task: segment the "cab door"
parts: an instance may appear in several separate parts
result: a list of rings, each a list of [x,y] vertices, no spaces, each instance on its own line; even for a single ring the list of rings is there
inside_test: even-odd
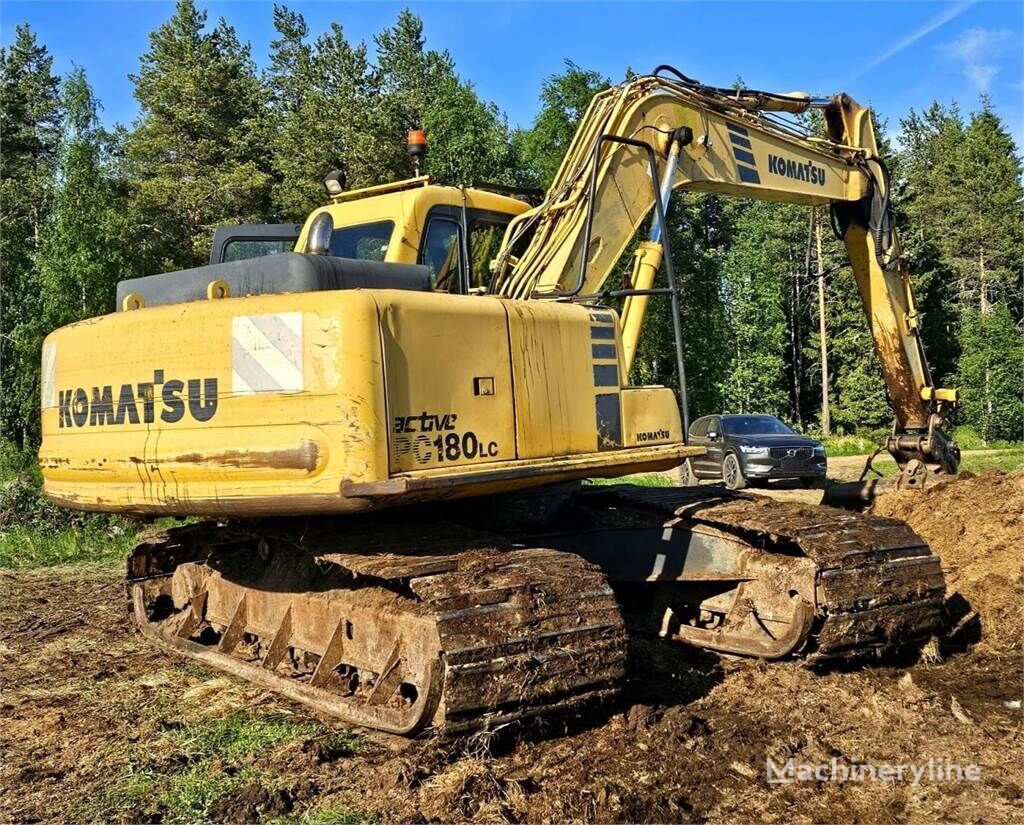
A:
[[[429,269],[434,291],[456,294],[481,294],[488,292],[491,276],[489,262],[499,250],[506,225],[512,217],[508,214],[479,209],[440,205],[431,208],[427,215],[426,226],[421,239],[418,262]]]

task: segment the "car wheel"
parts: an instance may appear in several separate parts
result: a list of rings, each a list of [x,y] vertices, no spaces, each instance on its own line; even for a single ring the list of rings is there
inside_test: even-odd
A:
[[[679,480],[680,486],[687,487],[697,486],[698,480],[694,473],[691,461],[688,457],[679,468]]]
[[[730,453],[725,457],[722,467],[722,476],[726,487],[731,490],[743,490],[747,485],[747,481],[743,473],[736,456]]]

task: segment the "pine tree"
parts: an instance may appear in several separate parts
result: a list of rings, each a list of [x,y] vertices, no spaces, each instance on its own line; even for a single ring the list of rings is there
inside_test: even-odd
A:
[[[383,151],[388,152],[384,168],[391,169],[397,178],[407,176],[412,168],[403,148],[408,129],[421,128],[426,131],[430,148],[421,170],[445,184],[466,184],[483,181],[512,182],[515,176],[511,138],[505,118],[493,103],[482,101],[471,86],[458,78],[450,54],[426,48],[421,19],[405,9],[399,15],[394,25],[376,35],[377,63],[381,84],[380,110],[382,117]]]
[[[1021,165],[1016,146],[986,100],[966,124],[955,105],[947,108],[935,103],[921,116],[912,111],[903,121],[901,199],[897,201],[906,215],[904,237],[913,261],[925,345],[936,382],[961,382],[962,420],[987,438],[999,428],[994,411],[1002,410],[1011,420],[1020,392],[1013,396],[1012,383],[999,375],[994,351],[984,340],[990,333],[1006,344],[1011,340],[1006,332],[1024,316],[1020,286],[1020,263],[1023,258]],[[1001,306],[1011,324],[1002,316],[989,322],[983,317]]]
[[[125,142],[126,169],[133,188],[131,210],[136,232],[132,243],[143,272],[202,264],[208,253],[213,229],[219,224],[258,219],[267,211],[270,177],[265,167],[264,90],[258,81],[248,45],[241,45],[233,28],[222,19],[212,31],[205,33],[206,13],[197,9],[193,0],[178,0],[174,16],[150,34],[150,49],[141,57],[139,73],[132,76],[140,109],[139,120]]]
[[[1022,166],[1012,139],[999,118],[995,115],[987,98],[982,98],[982,109],[972,115],[963,148],[960,196],[963,226],[961,255],[970,260],[975,270],[979,311],[984,315],[990,311],[995,301],[1010,301],[1021,318],[1021,263],[1024,258],[1024,188],[1021,183]]]
[[[3,150],[0,156],[0,259],[4,271],[0,283],[0,306],[3,312],[0,339],[0,435],[22,446],[31,446],[38,429],[38,388],[40,285],[36,260],[51,202],[60,128],[59,79],[52,73],[52,57],[27,25],[16,26],[15,42],[7,48],[0,48],[0,132],[3,138]]]
[[[271,63],[264,77],[270,96],[270,155],[274,175],[273,210],[281,219],[302,220],[310,210],[324,202],[323,177],[334,168],[344,168],[350,188],[382,182],[379,128],[374,112],[378,102],[377,77],[368,63],[365,45],[352,46],[337,23],[311,45],[308,41],[308,26],[301,15],[282,6],[274,6],[274,24],[279,36],[271,44]]]
[[[386,118],[381,106],[381,73],[370,64],[366,44],[350,45],[340,25],[332,23],[330,30],[316,38],[313,56],[314,73],[321,79],[322,91],[318,99],[320,109],[318,117],[326,132],[320,140],[333,153],[332,162],[337,167],[336,158],[339,154],[351,187],[362,187],[386,182],[405,176],[387,165],[395,149],[386,128]]]

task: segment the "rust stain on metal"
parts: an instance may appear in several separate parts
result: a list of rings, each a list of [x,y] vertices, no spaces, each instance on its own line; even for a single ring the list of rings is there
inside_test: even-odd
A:
[[[159,463],[208,464],[244,468],[295,469],[313,472],[317,467],[319,456],[319,445],[314,441],[304,439],[297,448],[261,451],[251,450],[229,450],[213,453],[192,452],[159,459]],[[146,460],[132,455],[129,460],[137,464],[150,463]]]

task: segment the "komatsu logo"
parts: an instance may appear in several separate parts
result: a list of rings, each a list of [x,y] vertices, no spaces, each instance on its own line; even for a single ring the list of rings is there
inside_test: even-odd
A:
[[[164,370],[154,370],[153,380],[135,384],[125,383],[115,390],[116,385],[94,386],[87,390],[82,387],[58,391],[59,428],[151,423],[159,416],[160,421],[171,424],[182,420],[187,412],[196,422],[210,421],[216,413],[218,404],[218,383],[216,378],[188,379],[164,379]]]
[[[804,163],[769,154],[768,159],[768,169],[769,173],[808,183],[824,186],[826,179],[826,169],[809,162]]]

